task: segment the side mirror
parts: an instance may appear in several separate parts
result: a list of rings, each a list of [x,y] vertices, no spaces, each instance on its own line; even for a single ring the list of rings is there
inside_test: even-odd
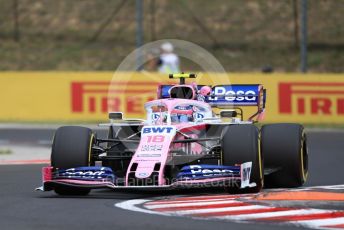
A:
[[[237,111],[233,110],[225,110],[220,112],[220,117],[229,118],[237,117],[238,114]]]
[[[109,119],[114,120],[122,120],[123,118],[123,113],[121,112],[110,112],[109,115]]]

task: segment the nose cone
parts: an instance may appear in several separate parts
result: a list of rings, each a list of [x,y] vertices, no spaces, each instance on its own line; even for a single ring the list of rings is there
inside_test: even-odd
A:
[[[142,162],[137,162],[138,164],[137,168],[135,172],[135,177],[141,179],[150,177],[154,170],[155,164],[157,163],[148,161],[144,161]]]

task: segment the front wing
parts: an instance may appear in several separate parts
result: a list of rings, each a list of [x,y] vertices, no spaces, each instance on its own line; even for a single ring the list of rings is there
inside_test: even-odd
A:
[[[159,185],[151,186],[119,185],[118,180],[110,168],[104,167],[84,167],[54,171],[53,167],[43,167],[42,172],[42,186],[35,190],[50,191],[58,187],[84,188],[93,189],[108,188],[117,190],[122,189],[147,190],[163,190],[182,189],[199,188],[222,187],[238,187],[240,188],[255,187],[256,183],[250,183],[250,178],[252,162],[247,162],[242,164],[234,166],[201,165],[192,165],[183,167],[175,179],[168,185]]]

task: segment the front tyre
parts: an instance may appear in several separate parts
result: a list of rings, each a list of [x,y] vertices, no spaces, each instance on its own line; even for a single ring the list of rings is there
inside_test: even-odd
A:
[[[302,186],[307,179],[308,173],[308,156],[307,141],[303,126],[296,124],[283,123],[281,124],[274,124],[264,125],[261,130],[262,144],[262,150],[265,160],[265,168],[267,171],[267,175],[265,176],[266,186],[274,188],[277,187],[290,188]]]
[[[250,125],[232,125],[228,126],[223,129],[222,148],[223,165],[230,166],[237,164],[241,164],[247,162],[252,162],[252,166],[250,178],[250,183],[256,183],[256,187],[240,190],[243,192],[258,192],[262,189],[264,181],[263,174],[263,160],[260,149],[259,131],[258,128],[253,125],[249,124]]]
[[[54,138],[52,147],[51,160],[51,164],[54,169],[66,169],[80,167],[85,166],[89,166],[94,163],[91,160],[92,146],[94,142],[94,135],[91,129],[83,127],[73,126],[64,126],[56,130]],[[57,194],[64,195],[87,195],[90,191],[90,189],[82,188],[75,188],[65,187],[61,186],[56,188],[55,191]]]

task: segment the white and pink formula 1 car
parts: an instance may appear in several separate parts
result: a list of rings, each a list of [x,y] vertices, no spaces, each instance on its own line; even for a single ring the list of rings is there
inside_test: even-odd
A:
[[[254,124],[260,120],[265,109],[266,91],[262,85],[229,85],[203,86],[185,83],[185,78],[195,78],[195,74],[170,74],[170,78],[180,78],[180,83],[175,85],[159,85],[157,99],[145,104],[147,120],[125,120],[120,112],[109,113],[110,123],[100,125],[108,127],[108,139],[101,139],[89,128],[74,126],[65,126],[58,129],[54,137],[51,156],[51,166],[43,168],[43,186],[38,189],[45,191],[53,190],[60,195],[87,195],[91,189],[101,188],[122,189],[180,189],[214,187],[224,187],[235,192],[258,192],[264,187],[299,187],[306,181],[308,172],[308,157],[306,136],[302,126],[298,124],[268,124],[259,128]],[[244,122],[242,106],[257,106],[257,112]]]

